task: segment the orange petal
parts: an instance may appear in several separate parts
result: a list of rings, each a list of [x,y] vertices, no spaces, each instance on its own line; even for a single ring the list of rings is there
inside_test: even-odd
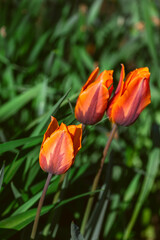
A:
[[[71,136],[73,142],[74,152],[74,157],[75,157],[77,153],[81,148],[82,132],[82,124],[78,124],[80,125],[72,125],[68,126],[68,130]]]
[[[51,117],[51,121],[44,135],[43,140],[41,145],[41,149],[43,145],[47,138],[51,136],[50,135],[59,127],[58,121],[57,123],[56,117],[55,119],[52,115]]]
[[[99,71],[99,67],[97,67],[91,74],[88,79],[84,86],[82,87],[81,92],[82,92],[93,82],[94,82],[97,76]]]
[[[73,142],[71,137],[69,133],[63,130],[58,129],[44,142],[43,147],[40,152],[39,159],[40,165],[42,169],[46,172],[47,172],[58,175],[64,173],[72,166],[74,157],[74,153]]]
[[[149,79],[150,77],[149,69],[146,67],[142,68],[140,68],[135,70],[131,72],[126,76],[126,80],[124,86],[124,90],[122,91],[125,91],[130,83],[134,81],[140,81],[144,78],[145,78]]]
[[[121,72],[119,82],[117,88],[115,92],[115,94],[121,95],[121,94],[123,90],[124,80],[123,82],[125,75],[125,71],[124,66],[125,65],[121,64]]]
[[[109,95],[111,96],[113,89],[113,70],[104,70],[98,77],[95,82],[95,83],[99,82],[103,82],[101,83],[103,84],[107,87],[109,91]]]
[[[112,108],[112,112],[111,115],[113,122],[116,122],[117,124],[127,126],[131,124],[136,120],[143,109],[151,102],[150,99],[150,91],[149,84],[148,80],[145,78],[140,81],[133,81],[131,85],[131,82],[124,94],[118,98]]]
[[[121,65],[121,72],[119,82],[115,92],[113,96],[110,100],[108,104],[107,110],[107,114],[109,118],[112,122],[114,122],[113,117],[112,110],[114,106],[115,102],[116,104],[123,91],[124,81],[123,82],[125,75],[124,65],[122,63]],[[112,88],[111,91],[113,90]]]
[[[101,82],[99,83],[92,83],[89,88],[88,88],[83,92],[79,95],[75,109],[75,115],[77,119],[81,122],[85,124],[94,124],[99,121],[102,119],[100,118],[102,118],[107,106],[109,96],[109,92],[106,86],[104,86]]]
[[[63,130],[68,132],[67,126],[63,123],[62,122],[59,128],[59,130]]]

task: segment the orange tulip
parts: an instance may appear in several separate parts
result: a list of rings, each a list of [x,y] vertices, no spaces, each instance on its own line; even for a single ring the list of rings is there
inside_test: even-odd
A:
[[[82,88],[76,104],[75,111],[75,115],[78,121],[79,121],[84,124],[89,124],[91,125],[96,123],[102,119],[108,103],[108,100],[113,90],[113,79],[112,74],[113,76],[113,72],[112,70],[106,71],[106,70],[101,73],[96,80],[99,70],[98,66],[90,75],[88,80]]]
[[[124,65],[122,65],[121,73],[119,83],[114,95],[110,101],[108,105],[107,112],[107,114],[112,122],[115,123],[119,125],[128,126],[135,122],[139,115],[147,105],[151,103],[150,86],[149,87],[150,76],[149,69],[146,67],[137,69],[131,72],[127,75],[125,83],[123,80],[125,76]]]
[[[75,157],[77,153],[80,149],[81,148],[82,130],[82,125],[73,125],[67,126],[62,123],[59,127],[57,120],[53,117],[51,117],[51,121],[46,132],[45,132],[43,140],[40,151],[39,158],[40,167],[46,172],[53,173],[51,174],[59,175],[64,173],[71,167],[74,162]]]

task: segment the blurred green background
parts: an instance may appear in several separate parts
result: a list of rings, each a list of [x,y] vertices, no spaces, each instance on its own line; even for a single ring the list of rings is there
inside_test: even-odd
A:
[[[142,240],[158,240],[160,236],[160,210],[159,206],[160,198],[160,173],[159,169],[160,153],[160,72],[159,66],[160,52],[160,2],[151,0],[94,0],[78,1],[50,0],[20,0],[0,0],[0,143],[0,188],[0,212],[1,216],[0,225],[0,239],[29,239],[38,201],[47,175],[39,167],[38,158],[41,141],[52,114],[60,123],[77,124],[74,115],[74,108],[78,94],[89,75],[98,64],[100,71],[114,69],[114,88],[116,88],[119,78],[121,63],[125,65],[126,73],[140,67],[149,67],[151,74],[150,84],[151,88],[152,102],[142,113],[136,122],[130,127],[120,127],[113,142],[103,170],[99,185],[99,191],[103,188],[106,195],[104,196],[103,191],[96,193],[92,219],[88,224],[85,239],[94,240],[98,239],[117,240],[121,239]],[[87,127],[83,136],[82,148],[77,157],[74,165],[65,177],[64,190],[56,209],[51,203],[58,186],[59,176],[53,177],[46,198],[40,221],[38,239],[71,239],[70,226],[72,221],[80,227],[94,177],[98,168],[104,147],[112,126],[105,115],[103,120],[94,126]],[[53,227],[48,226],[53,220]]]

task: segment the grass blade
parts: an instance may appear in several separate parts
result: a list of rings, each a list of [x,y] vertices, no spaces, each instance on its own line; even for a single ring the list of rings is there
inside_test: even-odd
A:
[[[38,85],[30,89],[24,93],[23,93],[19,96],[16,97],[10,101],[4,104],[0,109],[0,122],[2,122],[4,121],[13,115],[19,110],[27,103],[38,95],[41,88],[41,84]]]
[[[33,144],[32,145],[32,146],[37,144],[41,142],[42,140],[42,136],[38,136],[36,137],[31,137],[20,139],[7,142],[0,144],[0,154],[4,153],[5,152],[10,151],[27,143]]]
[[[80,232],[79,228],[76,224],[75,225],[73,221],[71,224],[71,240],[84,240],[83,236],[80,234]]]
[[[127,227],[123,236],[123,240],[127,240],[129,237],[131,231],[138,216],[140,210],[146,198],[151,190],[156,176],[158,171],[159,162],[160,156],[160,150],[158,149],[154,149],[151,154],[148,162],[146,175],[143,183],[141,191],[139,196],[134,210],[133,209],[133,214],[129,223]]]

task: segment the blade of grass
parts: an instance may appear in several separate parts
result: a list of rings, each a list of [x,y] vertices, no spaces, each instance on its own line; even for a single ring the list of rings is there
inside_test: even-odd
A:
[[[0,228],[12,229],[19,230],[23,229],[26,226],[34,220],[36,213],[37,209],[33,209],[29,210],[19,214],[11,216],[1,221],[0,222]],[[86,192],[88,193],[81,194],[77,196],[67,199],[61,202],[56,206],[52,204],[53,205],[45,206],[43,207],[41,211],[41,216],[48,212],[49,211],[53,208],[55,207],[55,209],[60,207],[68,203],[78,199],[81,198],[82,198],[91,194],[91,192]],[[97,190],[93,193],[97,193],[101,191],[103,190]]]
[[[80,232],[79,228],[76,224],[75,225],[73,221],[71,224],[71,240],[84,240],[83,236],[80,234]]]
[[[102,0],[95,0],[92,5],[90,9],[88,14],[87,23],[88,25],[93,24],[93,23],[95,20],[99,12],[102,2]]]
[[[0,171],[0,191],[3,183],[4,173],[5,165],[4,162]]]
[[[68,95],[71,89],[69,89],[61,99],[60,97],[60,99],[54,106],[51,110],[49,110],[47,114],[45,114],[41,120],[40,124],[35,128],[31,135],[33,138],[33,136],[37,136],[39,133],[40,135],[40,133],[47,122],[51,116],[51,115],[55,115],[55,114],[59,108],[62,103]]]
[[[20,139],[7,142],[0,144],[0,154],[1,154],[8,151],[12,151],[12,150],[25,144],[28,143],[32,144],[32,146],[33,146],[41,142],[42,140],[42,136],[39,136],[35,137],[31,137]]]
[[[151,153],[148,161],[146,174],[145,178],[143,182],[142,188],[139,196],[131,218],[125,231],[123,236],[123,240],[127,240],[128,239],[132,229],[138,216],[140,210],[145,200],[149,194],[151,190],[156,176],[158,171],[159,162],[160,156],[160,150],[158,149],[154,149]]]
[[[27,103],[38,95],[41,88],[41,84],[38,84],[38,85],[30,89],[24,93],[16,97],[10,101],[4,104],[0,109],[0,122],[2,122],[6,120],[17,112]]]
[[[36,213],[37,209],[32,209],[25,212],[24,212],[14,216],[10,216],[10,217],[5,219],[1,221],[0,222],[0,228],[4,228],[11,229],[20,230],[26,226],[33,221],[34,218]],[[41,211],[41,215],[43,215],[48,212],[52,207],[53,209],[53,205],[48,205],[50,206],[44,206]]]

